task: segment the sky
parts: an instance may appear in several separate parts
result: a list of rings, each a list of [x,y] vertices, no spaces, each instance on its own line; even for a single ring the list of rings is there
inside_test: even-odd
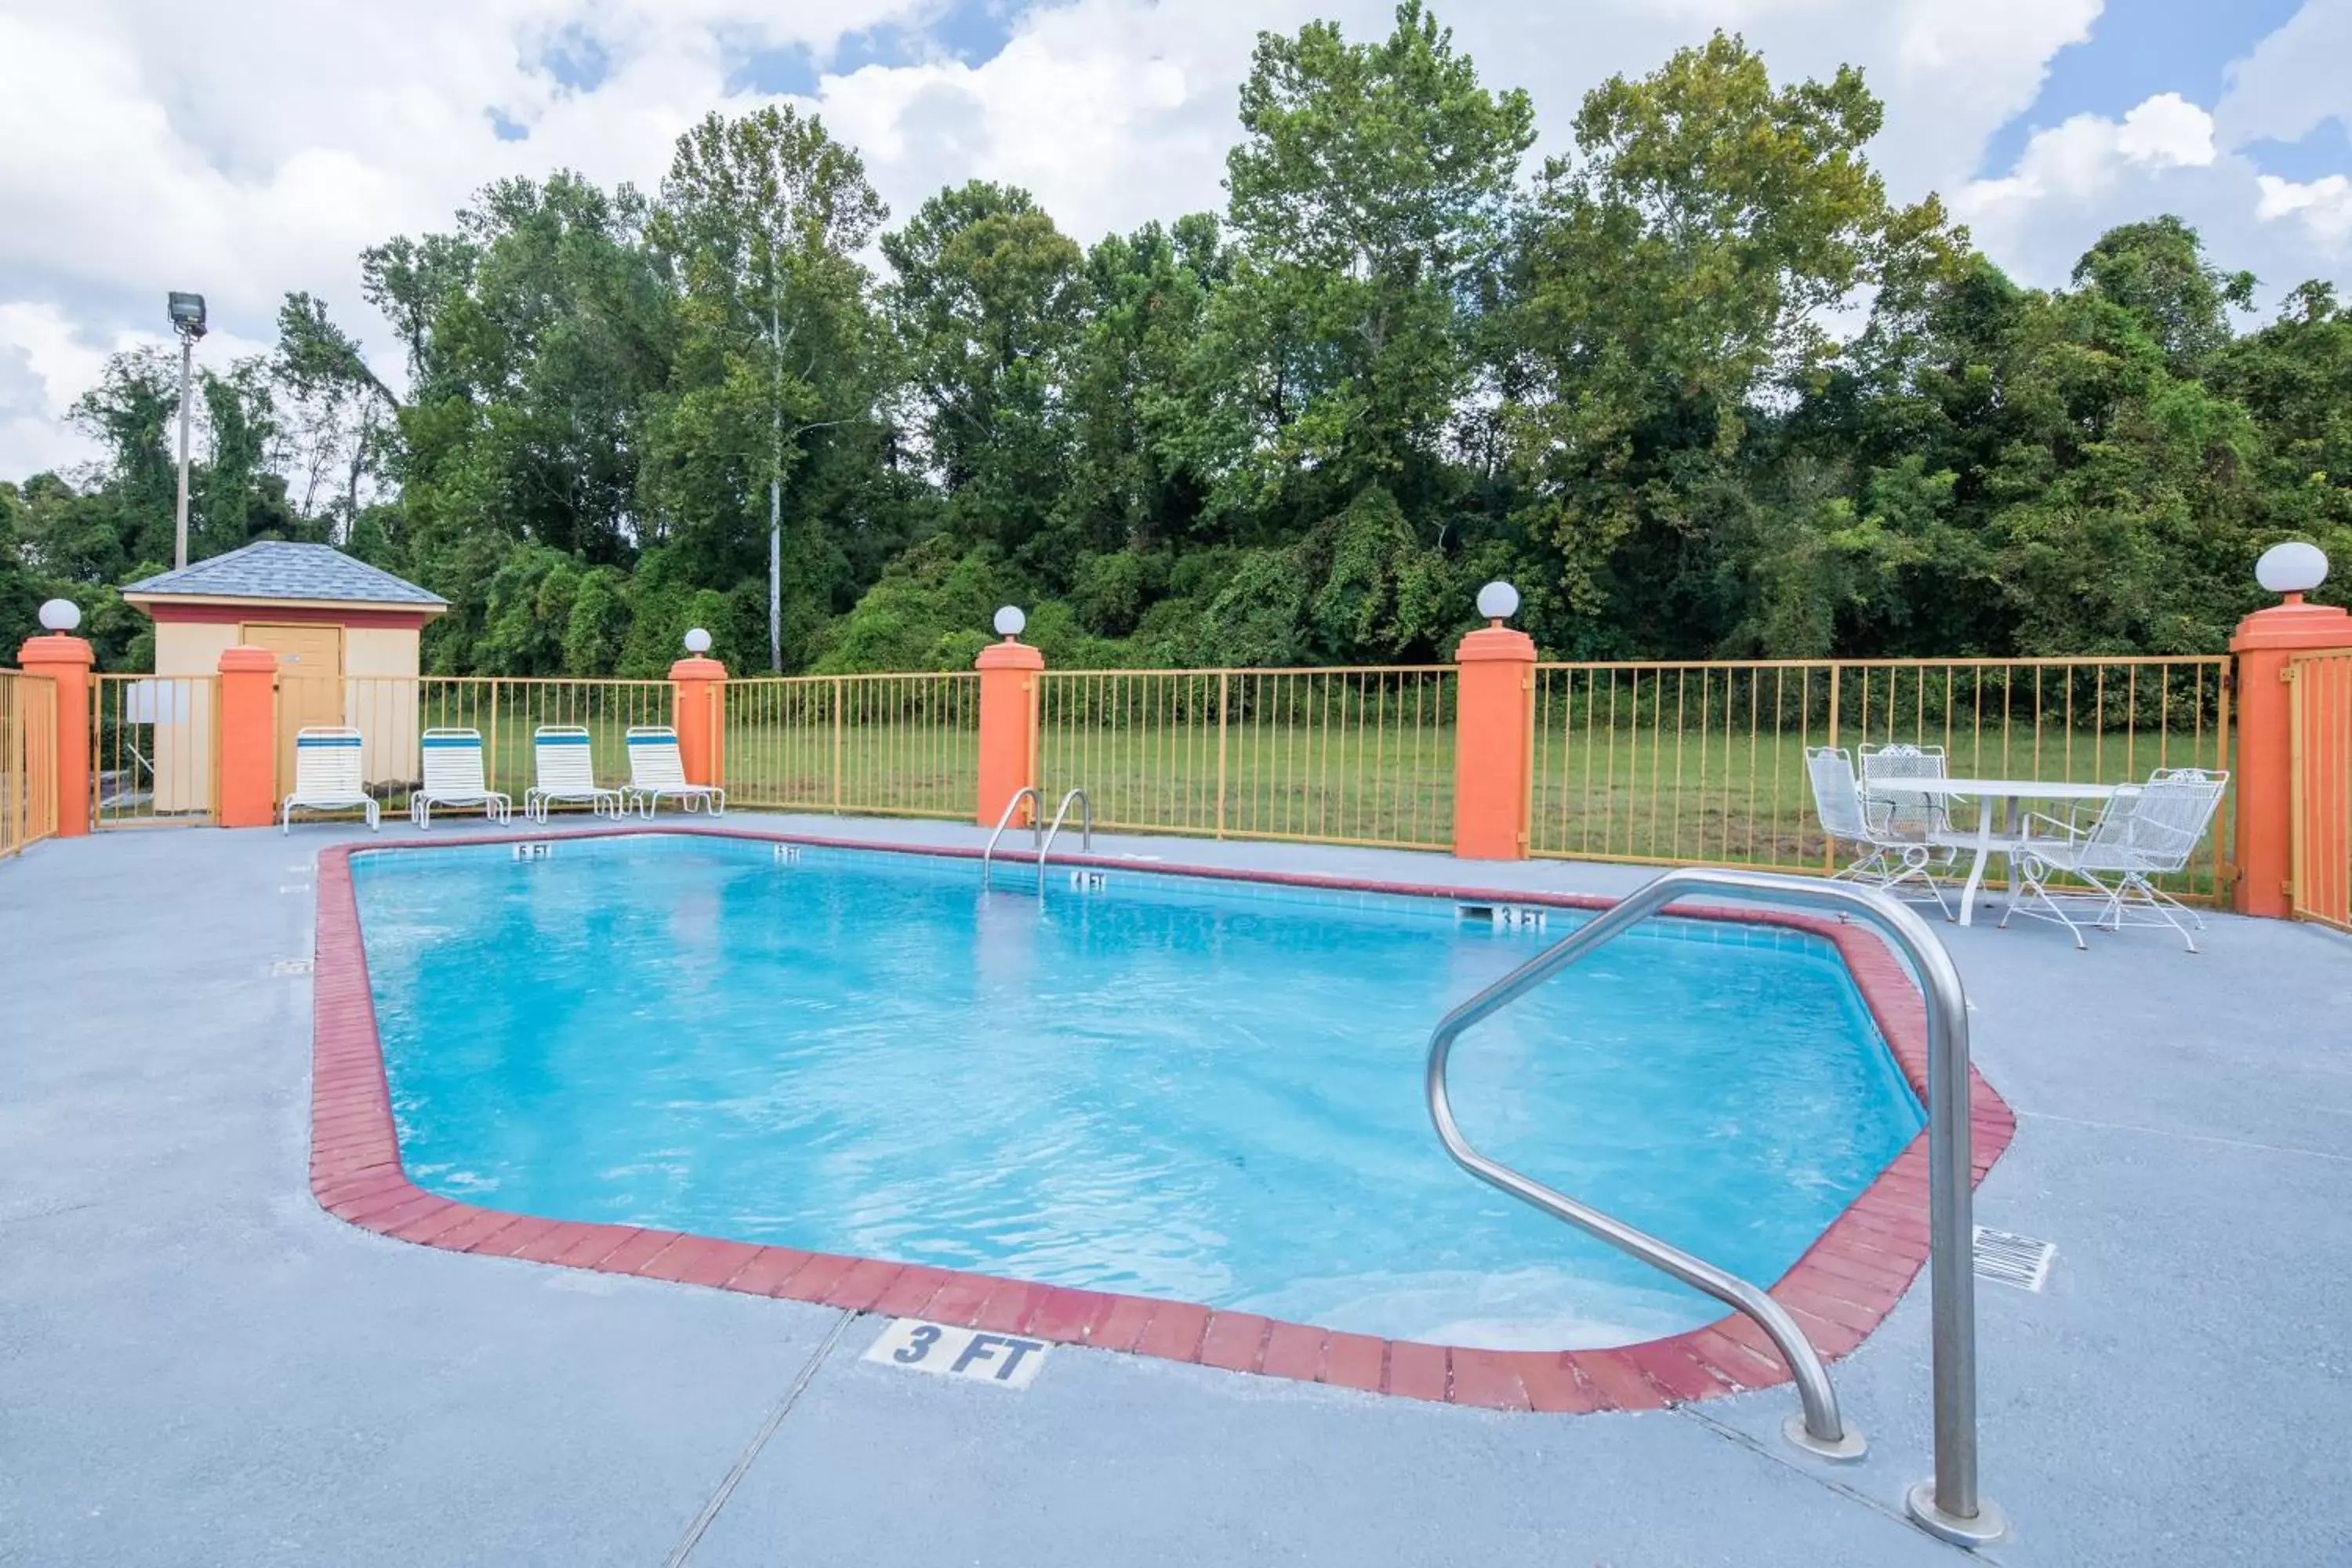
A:
[[[1394,0],[404,0],[397,5],[331,0],[0,0],[0,478],[84,462],[92,450],[64,416],[112,351],[166,340],[165,291],[205,292],[215,330],[199,350],[208,363],[268,348],[277,301],[290,289],[320,294],[396,382],[398,355],[359,293],[357,253],[392,235],[443,228],[471,192],[495,178],[571,167],[602,182],[656,186],[677,134],[703,115],[788,98],[863,152],[872,180],[900,219],[940,188],[977,176],[1026,185],[1082,243],[1151,218],[1222,206],[1223,156],[1235,136],[1235,97],[1257,32],[1329,16],[1358,38],[1386,32]],[[2269,302],[2305,278],[2352,280],[2352,0],[1442,0],[1435,7],[1491,85],[1527,88],[1555,153],[1584,91],[1613,73],[1641,74],[1718,26],[1745,34],[1781,80],[1860,65],[1888,111],[1872,156],[1900,200],[1938,191],[1987,253],[2023,282],[2055,287],[2105,227],[2169,210],[2198,226],[2216,261],[2255,271]]]

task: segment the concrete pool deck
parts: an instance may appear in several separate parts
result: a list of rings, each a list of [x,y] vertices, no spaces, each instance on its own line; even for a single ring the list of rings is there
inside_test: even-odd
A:
[[[1531,1563],[1927,1564],[1960,1556],[1901,1521],[1902,1490],[1929,1468],[1925,1279],[1832,1377],[1872,1451],[1858,1466],[1822,1466],[1777,1441],[1786,1387],[1650,1414],[1566,1416],[1471,1411],[1066,1347],[1024,1391],[909,1374],[859,1360],[887,1321],[784,1300],[434,1251],[366,1234],[320,1212],[308,1190],[311,985],[297,962],[310,955],[316,851],[367,835],[325,826],[277,833],[157,830],[39,846],[0,873],[0,1562],[36,1563]],[[1977,1062],[2019,1114],[2015,1142],[1977,1194],[1979,1221],[2058,1245],[2047,1289],[1979,1289],[1984,1489],[2014,1527],[1983,1559],[2006,1563],[2319,1563],[2352,1560],[2341,1426],[2352,1370],[2352,943],[2313,928],[2222,919],[2193,958],[2159,931],[2096,937],[2084,955],[2054,926],[1939,928],[1971,987]],[[1642,868],[1466,863],[1415,853],[1103,837],[1097,852],[1393,881],[1615,894],[1654,874]],[[737,815],[744,825],[835,837],[974,843],[968,827]]]

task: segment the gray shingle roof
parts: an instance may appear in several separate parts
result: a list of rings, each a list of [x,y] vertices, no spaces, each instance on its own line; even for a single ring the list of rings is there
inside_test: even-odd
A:
[[[330,600],[443,606],[447,602],[422,588],[323,544],[265,541],[129,584],[124,592],[164,595],[198,595],[230,598]]]

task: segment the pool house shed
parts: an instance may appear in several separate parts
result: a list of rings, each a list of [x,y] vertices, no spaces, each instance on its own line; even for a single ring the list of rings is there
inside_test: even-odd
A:
[[[293,736],[301,726],[342,724],[352,709],[351,682],[373,679],[401,696],[391,704],[371,701],[367,777],[400,775],[417,744],[415,696],[421,632],[426,622],[448,610],[447,602],[428,591],[325,544],[265,541],[129,584],[122,596],[155,623],[154,693],[156,808],[163,812],[205,808],[208,801],[162,799],[165,793],[205,790],[209,768],[173,765],[173,755],[209,756],[210,716],[201,704],[174,705],[167,695],[180,688],[169,677],[212,677],[225,650],[240,645],[268,649],[279,660],[276,710],[278,790],[290,779]]]

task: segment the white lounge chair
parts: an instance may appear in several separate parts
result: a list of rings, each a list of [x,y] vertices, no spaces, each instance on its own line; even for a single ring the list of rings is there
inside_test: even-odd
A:
[[[303,727],[297,733],[294,789],[285,797],[281,810],[281,833],[289,833],[292,810],[340,811],[362,807],[372,832],[380,828],[379,804],[365,792],[362,775],[362,735],[357,729],[340,726]]]
[[[2052,875],[2065,874],[2088,884],[2100,904],[2095,926],[2118,931],[2125,923],[2168,925],[2181,935],[2190,953],[2198,952],[2192,931],[2174,913],[2184,914],[2198,931],[2205,925],[2197,912],[2153,885],[2151,877],[2182,871],[2208,828],[2229,784],[2228,773],[2188,768],[2155,771],[2142,785],[2126,786],[2106,802],[2089,830],[2042,814],[2029,815],[2025,836],[2013,846],[2020,888],[2000,924],[2018,911],[2066,925],[2079,951],[2086,947],[2081,930],[2046,884]],[[2155,918],[2129,921],[2134,910]]]
[[[545,824],[551,804],[588,804],[593,816],[620,815],[626,805],[623,790],[599,785],[594,781],[591,731],[581,726],[540,726],[534,732],[535,784],[525,794],[525,814]]]
[[[1850,880],[1890,891],[1913,880],[1924,887],[1948,921],[1953,914],[1932,874],[1939,854],[1947,860],[1949,853],[1925,838],[1895,831],[1889,803],[1866,799],[1858,783],[1850,754],[1842,748],[1819,747],[1804,751],[1816,811],[1826,835],[1868,851],[1832,878]]]
[[[419,829],[429,827],[430,810],[434,804],[455,806],[480,805],[488,818],[502,824],[510,819],[511,797],[487,786],[482,738],[478,731],[468,728],[429,728],[422,735],[423,785],[410,796],[410,816]]]
[[[640,726],[629,728],[625,738],[632,775],[626,793],[648,818],[655,815],[661,798],[677,798],[688,813],[699,807],[722,815],[725,807],[725,791],[721,787],[691,784],[685,779],[677,732],[669,726]]]

